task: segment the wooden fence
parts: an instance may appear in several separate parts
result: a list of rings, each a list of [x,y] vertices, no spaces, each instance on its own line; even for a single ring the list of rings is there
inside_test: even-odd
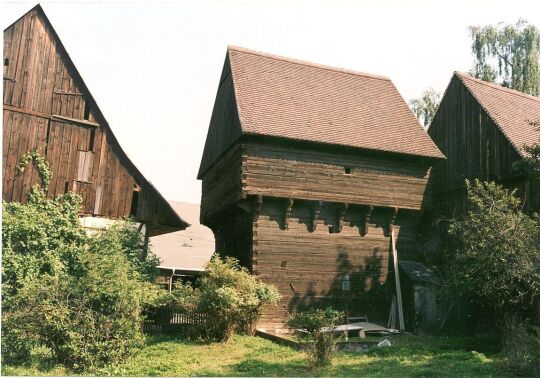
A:
[[[143,331],[148,333],[155,332],[161,332],[178,331],[203,324],[207,318],[206,314],[198,312],[192,309],[184,310],[162,308],[148,315],[143,324]]]

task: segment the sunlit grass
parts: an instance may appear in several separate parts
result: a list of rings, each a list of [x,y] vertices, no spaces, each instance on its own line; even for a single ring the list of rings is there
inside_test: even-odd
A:
[[[90,375],[151,376],[366,376],[370,377],[405,376],[462,376],[466,377],[487,376],[507,376],[512,375],[504,365],[503,360],[497,352],[495,341],[472,338],[447,338],[407,336],[392,338],[396,345],[386,348],[378,348],[366,354],[337,353],[332,366],[317,370],[310,369],[305,353],[258,337],[234,336],[230,343],[213,343],[209,344],[168,337],[149,337],[147,347],[134,357],[120,365],[107,367],[97,371],[89,372]],[[2,375],[71,375],[75,374],[55,364],[46,355],[44,350],[37,350],[30,364],[24,367],[2,366]]]

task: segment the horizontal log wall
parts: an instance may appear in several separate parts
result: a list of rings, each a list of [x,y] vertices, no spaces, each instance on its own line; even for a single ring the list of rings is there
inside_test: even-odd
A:
[[[339,227],[335,204],[323,204],[314,231],[311,227],[313,219],[312,205],[307,201],[298,201],[294,203],[286,227],[284,223],[286,201],[265,198],[259,217],[253,224],[253,271],[261,281],[275,285],[283,296],[278,307],[266,307],[258,324],[260,328],[282,328],[289,312],[301,310],[313,305],[322,306],[330,305],[346,311],[351,315],[367,315],[371,321],[384,321],[388,315],[388,297],[394,290],[385,286],[386,279],[389,271],[390,255],[389,217],[387,213],[376,209],[371,219],[367,234],[363,235],[359,226],[365,219],[360,209],[351,209],[345,216],[341,233],[329,233],[330,227]],[[414,227],[413,217],[404,216],[396,227],[395,232],[403,247],[410,242]],[[349,274],[350,291],[343,291],[342,286],[345,274]]]
[[[367,153],[361,153],[345,155],[326,152],[319,150],[297,149],[287,149],[277,145],[246,143],[242,160],[242,189],[245,195],[268,195],[278,197],[292,198],[393,207],[412,209],[420,209],[426,198],[426,187],[429,176],[429,164],[415,159],[376,158]]]
[[[241,162],[242,150],[238,145],[231,149],[221,157],[217,163],[212,166],[204,175],[202,181],[201,216],[201,220],[203,224],[207,224],[214,216],[242,198],[241,177]]]

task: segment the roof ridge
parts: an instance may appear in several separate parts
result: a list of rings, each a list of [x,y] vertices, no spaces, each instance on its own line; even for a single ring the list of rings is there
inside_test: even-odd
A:
[[[353,75],[358,76],[366,77],[374,79],[388,81],[392,81],[389,77],[362,72],[333,66],[324,65],[308,61],[297,59],[287,57],[259,51],[241,47],[232,45],[228,45],[228,50],[232,50],[249,54],[261,56],[272,59],[279,60],[291,63],[300,65],[313,67],[326,70],[349,74]]]
[[[511,94],[538,101],[540,101],[540,97],[538,97],[522,92],[502,86],[498,84],[488,82],[471,76],[455,70],[455,74],[462,78],[463,78],[475,81],[475,82],[492,88],[498,90]]]

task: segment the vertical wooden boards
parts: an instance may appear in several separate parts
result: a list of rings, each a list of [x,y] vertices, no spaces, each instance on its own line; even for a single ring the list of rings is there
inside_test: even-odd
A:
[[[83,151],[79,150],[79,160],[78,165],[77,176],[76,180],[81,181],[87,182],[91,182],[91,174],[93,166],[93,152],[89,151]]]
[[[146,214],[156,225],[163,221],[164,228],[184,228],[185,224],[153,187],[144,178],[123,152],[88,92],[42,9],[37,6],[4,31],[3,153],[3,199],[7,201],[26,201],[28,192],[33,185],[40,183],[37,171],[31,166],[21,175],[16,175],[16,167],[21,157],[27,152],[37,147],[50,164],[53,176],[47,192],[49,198],[71,190],[82,196],[82,214],[105,216],[115,219],[129,216],[134,187],[143,189],[141,214]],[[94,108],[85,109],[85,103],[92,103]]]
[[[448,160],[438,162],[433,170],[432,187],[438,199],[448,211],[463,210],[465,198],[464,188],[466,179],[495,180],[501,182],[514,179],[516,173],[513,169],[513,164],[520,159],[518,154],[508,140],[494,123],[489,116],[458,78],[454,76],[451,81],[437,113],[428,131],[430,136],[445,155]]]

